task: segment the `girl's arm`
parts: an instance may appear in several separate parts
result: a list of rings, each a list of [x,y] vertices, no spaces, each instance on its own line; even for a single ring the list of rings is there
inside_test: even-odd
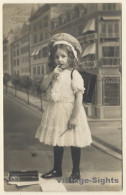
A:
[[[58,74],[62,71],[61,67],[60,69],[58,65],[47,77],[45,77],[41,84],[41,88],[43,91],[47,90],[47,89],[52,81],[57,75]]]
[[[52,82],[53,78],[53,74],[51,73],[46,77],[45,77],[41,84],[41,89],[44,91],[48,88],[50,83]]]
[[[71,117],[68,123],[68,128],[71,129],[76,127],[76,119],[78,115],[78,114],[80,111],[80,109],[82,105],[82,92],[77,92],[79,93],[76,93],[74,106],[73,109]]]

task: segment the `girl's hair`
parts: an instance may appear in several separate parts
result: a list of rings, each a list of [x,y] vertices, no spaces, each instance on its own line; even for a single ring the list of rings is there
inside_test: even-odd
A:
[[[57,45],[56,45],[50,49],[50,52],[48,66],[50,71],[52,71],[56,66],[55,61],[54,63],[54,58],[55,54],[59,48],[65,50],[67,52],[68,56],[68,63],[69,67],[76,67],[78,64],[78,62],[74,55],[72,50],[71,47],[63,44],[59,44]]]

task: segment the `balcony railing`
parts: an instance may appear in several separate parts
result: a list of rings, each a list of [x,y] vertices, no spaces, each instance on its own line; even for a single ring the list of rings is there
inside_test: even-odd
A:
[[[97,33],[94,33],[90,34],[84,35],[83,39],[88,41],[92,40],[96,40],[97,38]]]
[[[78,40],[81,42],[85,41],[96,40],[97,38],[97,33],[91,33],[93,34],[88,34],[78,37]]]
[[[119,38],[120,37],[119,33],[101,33],[100,36],[100,38]]]
[[[81,62],[80,66],[82,67],[80,68],[88,68],[86,69],[91,68],[95,68],[96,66],[96,60],[92,61],[85,61]]]
[[[120,58],[118,57],[112,57],[114,58],[110,57],[112,58],[107,57],[105,58],[101,58],[100,63],[101,65],[105,66],[109,65],[107,66],[119,66],[120,64]]]

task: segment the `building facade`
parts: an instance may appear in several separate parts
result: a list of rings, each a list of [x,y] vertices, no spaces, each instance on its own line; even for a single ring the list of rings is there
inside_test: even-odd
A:
[[[49,56],[48,45],[50,36],[55,33],[58,29],[58,25],[60,24],[60,21],[57,25],[57,23],[54,24],[53,22],[57,20],[59,20],[59,15],[60,17],[61,21],[66,9],[67,10],[69,10],[71,9],[71,5],[67,6],[64,4],[45,4],[45,5],[41,7],[34,13],[32,15],[29,19],[30,25],[30,56],[31,56],[30,60],[31,64],[30,63],[31,71],[31,78],[40,77],[46,74],[47,74],[48,70],[47,64],[48,62],[48,54]],[[60,15],[60,14],[62,14],[62,18]]]
[[[87,44],[87,46],[82,54],[82,69],[86,67],[92,72],[97,75],[97,79],[96,86],[92,103],[93,104],[87,105],[88,115],[92,117],[93,116],[100,118],[121,118],[121,78],[120,67],[122,66],[121,61],[121,4],[111,4],[113,3],[106,4],[88,4],[88,10],[89,18],[85,27],[83,30],[84,39]]]
[[[53,34],[63,32],[69,33],[74,36],[78,39],[81,45],[83,51],[80,59],[80,63],[78,70],[83,74],[85,72],[95,75],[97,77],[95,85],[95,89],[93,95],[92,102],[84,104],[87,115],[92,118],[106,119],[107,118],[121,118],[121,75],[120,71],[122,64],[121,59],[121,4],[117,3],[99,3],[73,4],[70,3],[66,4],[46,4],[41,7],[30,16],[29,21],[29,31],[21,36],[17,39],[11,44],[12,66],[12,73],[23,75],[25,74],[30,75],[32,79],[36,77],[41,77],[48,73],[48,54],[49,56],[48,45],[49,39]],[[8,43],[4,42],[4,50],[6,49],[5,45]]]
[[[25,24],[24,25],[22,30],[22,34],[23,34],[20,39],[21,46],[20,51],[20,59],[21,63],[20,68],[20,74],[21,76],[25,75],[30,76],[30,50],[29,35],[29,26]]]
[[[17,74],[21,76],[26,75],[30,76],[30,54],[29,37],[29,26],[25,24],[24,24],[21,30],[20,31],[20,35],[14,37],[14,41],[11,44],[11,58],[12,70],[12,74]]]
[[[11,74],[10,73],[10,66],[9,61],[10,53],[9,44],[7,38],[4,38],[3,43],[3,73]]]
[[[48,51],[48,40],[50,36],[49,31],[50,33],[50,5],[48,4],[41,7],[31,16],[29,20],[30,24],[30,62],[31,78],[40,77],[46,74],[47,73],[47,69]]]
[[[7,37],[6,35],[3,39],[3,73],[6,73],[10,75],[12,74],[11,58],[11,43],[13,40],[13,32],[14,31],[10,30],[7,35]]]

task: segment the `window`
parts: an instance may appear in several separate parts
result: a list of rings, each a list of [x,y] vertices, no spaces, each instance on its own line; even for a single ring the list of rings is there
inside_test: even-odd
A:
[[[14,60],[14,66],[16,66],[16,60]]]
[[[106,106],[119,106],[120,104],[120,78],[118,77],[104,77],[103,80],[103,105]]]
[[[114,30],[115,33],[119,34],[119,23],[116,22],[114,25],[115,29]]]
[[[30,71],[28,66],[27,68],[27,72],[29,72]]]
[[[29,45],[25,45],[27,46],[21,48],[21,54],[23,54],[29,52]]]
[[[42,57],[47,57],[48,55],[48,47],[46,46],[47,47],[43,47],[42,52]]]
[[[29,45],[26,46],[26,51],[29,52]]]
[[[116,3],[103,3],[103,10],[109,11],[110,10],[116,10]]]
[[[48,39],[49,37],[49,29],[47,27],[44,31],[44,39]]]
[[[34,55],[34,60],[38,59],[37,58],[37,55]]]
[[[52,20],[51,25],[51,26],[52,31],[55,27],[55,24]]]
[[[37,74],[40,74],[40,66],[37,66]]]
[[[17,66],[19,66],[19,59],[17,59]]]
[[[41,71],[42,69],[42,76],[44,73],[44,67],[43,65]]]
[[[25,56],[21,58],[21,61],[22,63],[29,62],[29,56]]]
[[[120,46],[103,46],[102,49],[102,56],[105,57],[119,57],[120,56],[119,47]]]
[[[102,23],[101,26],[101,31],[102,33],[106,33],[106,27],[107,27],[106,23]]]
[[[39,35],[39,41],[42,41],[43,39],[43,35],[42,31]]]
[[[36,22],[33,26],[33,31],[37,31],[37,24]]]
[[[119,57],[120,56],[119,47],[115,47],[114,52],[115,57]]]
[[[17,56],[19,56],[19,48],[17,51]]]
[[[36,75],[36,67],[33,67],[33,75]]]
[[[21,48],[21,54],[23,54],[23,48]]]
[[[29,41],[29,37],[30,36],[26,35],[22,38],[21,43],[24,43]]]
[[[38,28],[41,29],[42,29],[42,21],[41,19],[38,23]]]
[[[16,55],[16,51],[14,49],[14,58]]]
[[[34,38],[33,43],[37,43],[37,38],[38,38],[36,33],[34,36]]]
[[[110,33],[110,35],[113,31],[113,25],[110,23],[108,23],[108,33]]]
[[[49,20],[48,16],[45,16],[44,19],[44,27],[47,27],[48,25],[48,18]]]
[[[107,36],[105,37],[110,37],[119,36],[119,21],[105,21],[101,23],[101,34]]]
[[[25,62],[24,61],[24,58],[21,58],[21,63]]]
[[[42,59],[41,58],[42,51],[40,50],[38,54],[38,59]]]

